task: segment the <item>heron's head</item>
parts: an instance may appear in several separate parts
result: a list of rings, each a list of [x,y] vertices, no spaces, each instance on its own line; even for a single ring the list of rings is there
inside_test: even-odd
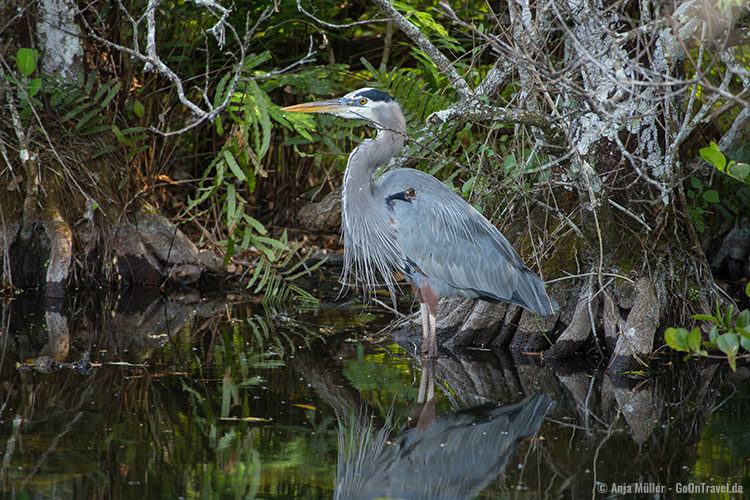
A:
[[[404,119],[398,102],[386,92],[372,88],[364,88],[349,93],[342,97],[335,99],[305,103],[282,108],[282,111],[289,112],[316,113],[327,113],[348,119],[362,119],[370,121],[378,128],[402,128],[398,126],[403,124]]]

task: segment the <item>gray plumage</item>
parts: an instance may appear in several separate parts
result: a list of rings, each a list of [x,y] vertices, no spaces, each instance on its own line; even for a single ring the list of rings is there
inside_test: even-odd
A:
[[[390,160],[401,150],[406,140],[406,125],[399,103],[382,91],[366,88],[348,94],[342,98],[287,107],[284,111],[329,113],[349,119],[366,119],[378,129],[376,138],[364,140],[350,155],[344,176],[342,200],[342,224],[345,252],[344,282],[352,274],[369,292],[376,288],[379,275],[390,290],[394,290],[393,273],[401,271],[409,278],[422,304],[425,343],[429,332],[433,345],[430,350],[434,355],[434,317],[436,313],[436,297],[457,296],[509,302],[526,308],[540,316],[549,316],[557,310],[557,303],[546,294],[543,281],[524,265],[519,256],[500,232],[468,203],[433,176],[417,170],[405,168],[392,170],[373,180],[376,169]]]

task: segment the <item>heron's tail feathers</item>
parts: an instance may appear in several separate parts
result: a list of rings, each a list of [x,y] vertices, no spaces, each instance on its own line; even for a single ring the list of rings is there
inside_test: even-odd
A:
[[[512,296],[509,302],[519,305],[533,312],[541,317],[546,317],[555,314],[559,309],[558,303],[551,297],[547,293],[544,282],[535,274],[527,268],[518,270],[516,286]]]

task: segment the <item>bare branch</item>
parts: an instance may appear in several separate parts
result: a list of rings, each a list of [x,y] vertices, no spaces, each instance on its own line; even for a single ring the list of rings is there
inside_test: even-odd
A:
[[[317,23],[321,25],[329,28],[338,29],[347,28],[360,25],[373,23],[388,22],[391,20],[389,19],[380,19],[376,18],[369,20],[358,21],[350,23],[344,24],[337,24],[329,23],[318,18],[311,13],[306,10],[302,7],[301,0],[297,0],[297,7],[299,11],[315,21]]]
[[[163,131],[151,126],[150,130],[163,136],[179,135],[207,121],[211,121],[224,111],[230,103],[242,75],[242,64],[245,59],[251,38],[261,24],[271,17],[275,11],[276,2],[266,8],[255,21],[252,27],[246,22],[244,37],[227,21],[231,10],[212,0],[191,0],[192,3],[205,9],[217,19],[216,23],[205,31],[214,37],[221,48],[226,42],[227,31],[238,45],[237,61],[232,70],[232,77],[227,85],[224,99],[215,106],[208,95],[208,69],[206,69],[204,88],[194,88],[200,95],[200,100],[196,102],[188,97],[184,80],[162,60],[158,53],[158,25],[156,17],[156,9],[162,0],[149,0],[147,8],[143,15],[137,19],[127,10],[121,0],[118,0],[118,4],[125,17],[132,25],[133,35],[133,48],[115,43],[100,36],[96,32],[87,22],[86,16],[79,17],[93,39],[144,63],[144,71],[155,71],[170,81],[177,94],[179,102],[188,109],[195,119],[178,130]],[[311,38],[309,51],[304,57],[282,69],[274,70],[265,75],[252,78],[257,79],[278,75],[300,65],[314,61],[313,43]],[[147,44],[145,53],[139,49],[139,26],[143,21],[146,25],[146,38]]]

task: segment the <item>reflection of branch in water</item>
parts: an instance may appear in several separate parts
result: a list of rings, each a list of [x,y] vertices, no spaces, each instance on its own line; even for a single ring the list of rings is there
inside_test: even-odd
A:
[[[404,430],[392,440],[387,439],[394,427],[390,416],[381,429],[376,429],[367,415],[350,416],[348,426],[340,416],[339,449],[335,498],[367,498],[382,497],[415,499],[452,498],[471,498],[477,494],[503,471],[522,440],[537,433],[544,415],[556,404],[543,393],[532,396],[516,404],[503,407],[479,407],[436,417],[434,402],[434,364],[426,363],[422,371],[418,401],[410,413],[410,421]]]

